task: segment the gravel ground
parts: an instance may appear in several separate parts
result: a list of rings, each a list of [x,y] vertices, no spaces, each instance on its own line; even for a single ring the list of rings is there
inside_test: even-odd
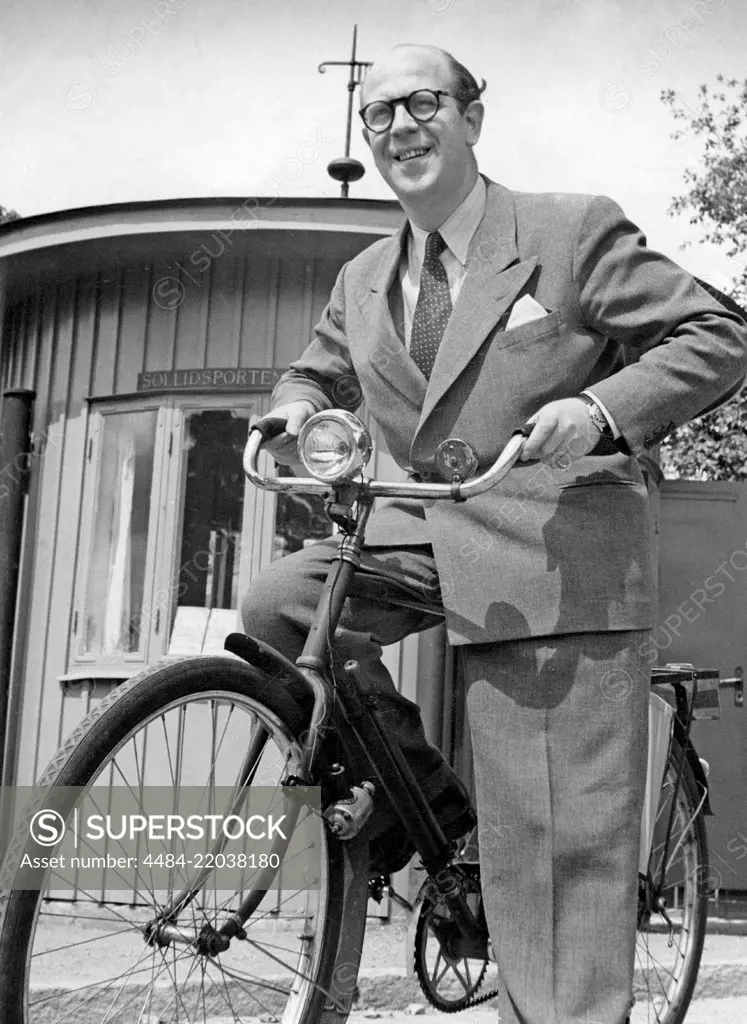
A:
[[[471,1023],[498,1022],[497,1008],[491,1005],[452,1015],[439,1014],[428,1006],[415,980],[407,977],[407,932],[404,919],[386,924],[371,923],[367,931],[360,975],[361,1008],[353,1012],[350,1019],[355,1024],[377,1019],[390,1024],[410,1024],[416,1018],[426,1024],[452,1017]],[[36,975],[37,985],[42,990],[68,990],[111,976],[112,964],[132,964],[133,932],[121,929],[121,921],[112,921],[111,911],[88,907],[75,921],[66,916],[44,916],[44,944],[51,955],[42,958],[44,970]],[[747,935],[708,933],[706,940],[695,998],[685,1024],[740,1024],[747,1021]],[[260,953],[244,945],[245,967],[251,967],[261,977],[274,976],[279,968],[270,962],[262,962]],[[285,937],[283,931],[266,934],[266,942],[283,945]],[[641,1006],[633,1015],[633,1024],[651,1024]],[[34,1024],[56,1024],[54,1014],[48,1017],[41,1013]],[[208,1017],[204,1024],[228,1024],[223,1017]],[[652,936],[652,941],[666,942],[666,936]],[[406,1007],[417,1005],[418,1013],[406,1012]],[[486,987],[493,987],[493,978],[487,978]],[[142,939],[137,935],[138,948],[142,948]],[[213,1012],[223,1012],[217,1005]],[[91,1024],[81,1019],[77,1024]]]
[[[449,1019],[471,1024],[498,1024],[499,1019],[495,1010],[477,1008],[471,1011],[447,1016],[434,1012],[426,1012],[416,1015],[405,1012],[370,1011],[367,1016],[366,1012],[354,1011],[348,1020],[353,1024],[362,1024],[372,1019],[378,1019],[384,1024],[442,1024]],[[747,996],[718,999],[709,999],[697,1000],[692,1003],[686,1018],[686,1024],[743,1024],[747,1019]],[[638,1013],[634,1012],[631,1024],[649,1024],[642,1008]],[[379,1017],[373,1017],[373,1013],[379,1013]],[[209,1024],[218,1024],[217,1020]]]
[[[442,1024],[449,1019],[468,1024],[499,1024],[499,1019],[494,1009],[477,1009],[467,1012],[447,1016],[434,1012],[425,1012],[420,1004],[414,1004],[418,1012],[354,1011],[349,1018],[350,1024],[366,1024],[370,1020],[379,1020],[383,1024]],[[742,1024],[747,1018],[747,996],[738,998],[708,999],[696,1001],[691,1005],[685,1024]],[[641,1011],[633,1014],[632,1024],[650,1024]],[[234,1024],[225,1018],[216,1018],[208,1020],[206,1024]],[[244,1024],[259,1024],[259,1018],[254,1021],[248,1020]]]

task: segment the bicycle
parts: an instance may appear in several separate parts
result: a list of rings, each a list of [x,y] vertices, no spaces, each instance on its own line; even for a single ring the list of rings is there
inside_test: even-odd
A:
[[[326,495],[326,510],[343,534],[303,653],[295,665],[257,639],[232,633],[224,643],[233,658],[199,656],[155,665],[114,690],[82,721],[57,754],[38,785],[43,794],[75,785],[95,794],[122,780],[134,795],[155,779],[145,776],[145,746],[165,743],[162,781],[179,790],[188,774],[204,768],[208,795],[224,780],[231,788],[233,810],[255,786],[270,779],[284,807],[295,788],[313,785],[321,789],[320,888],[273,888],[279,870],[267,864],[250,885],[223,892],[204,870],[190,877],[177,871],[167,889],[139,888],[120,904],[104,900],[104,889],[88,892],[57,872],[38,868],[33,888],[4,892],[0,906],[0,1001],[8,1024],[43,1024],[47,1021],[143,1021],[275,1019],[287,1024],[344,1024],[355,996],[369,897],[380,898],[391,879],[369,877],[367,826],[379,788],[354,778],[339,760],[340,745],[352,765],[361,751],[377,771],[386,800],[395,808],[418,853],[426,877],[414,904],[388,890],[410,912],[414,969],[429,1003],[448,1013],[476,1005],[496,994],[480,990],[492,959],[480,892],[479,861],[447,839],[399,750],[391,744],[357,687],[357,663],[349,662],[341,676],[333,679],[327,646],[355,576],[366,525],[376,496],[391,495],[464,500],[493,486],[517,461],[530,427],[517,431],[492,467],[468,480],[461,448],[447,441],[439,455],[451,483],[380,482],[362,476],[371,447],[369,434],[356,418],[339,410],[310,418],[298,442],[313,477],[263,477],[256,467],[261,445],[283,426],[267,418],[252,431],[245,455],[245,472],[258,487]],[[689,738],[700,674],[684,668],[655,671],[653,685],[674,690],[674,711],[668,716],[658,806],[649,819],[651,828],[639,892],[636,995],[652,1021],[681,1024],[691,998],[702,951],[708,900],[708,854],[704,815],[709,812],[707,776]],[[440,612],[432,597],[384,571],[367,584],[406,606]],[[14,864],[33,845],[21,829],[12,851]],[[69,981],[85,951],[87,964],[82,984],[71,988]],[[75,905],[54,898],[64,880],[75,890]],[[68,802],[62,810],[69,820],[77,805]],[[71,917],[75,942],[62,925]],[[226,847],[221,838],[212,847],[214,855]]]

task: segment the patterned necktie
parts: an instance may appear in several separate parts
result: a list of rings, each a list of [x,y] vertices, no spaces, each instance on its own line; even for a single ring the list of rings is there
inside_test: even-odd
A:
[[[412,324],[410,344],[410,355],[427,380],[430,376],[435,361],[436,355],[452,311],[452,307],[446,271],[439,257],[446,246],[444,240],[438,232],[433,232],[426,237],[425,254],[420,277],[420,287]]]

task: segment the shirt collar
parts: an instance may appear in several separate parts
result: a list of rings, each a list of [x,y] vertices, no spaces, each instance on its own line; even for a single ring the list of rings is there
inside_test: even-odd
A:
[[[474,187],[459,207],[452,213],[438,230],[448,248],[462,266],[466,265],[468,249],[474,235],[484,215],[486,207],[487,191],[484,179],[478,174]],[[425,244],[429,232],[410,222],[411,236],[415,256],[418,264],[422,264],[424,258]]]

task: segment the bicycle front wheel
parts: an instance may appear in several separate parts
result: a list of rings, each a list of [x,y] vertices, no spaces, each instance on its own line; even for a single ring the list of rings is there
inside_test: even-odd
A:
[[[630,1024],[682,1024],[691,1000],[698,973],[706,928],[709,881],[707,836],[703,809],[706,794],[703,786],[696,778],[679,742],[673,739],[663,781],[646,879],[640,879],[638,926],[636,949],[635,988],[636,1001]]]
[[[147,873],[139,878],[136,892],[109,892],[105,876],[98,887],[79,888],[74,870],[56,869],[42,890],[5,892],[0,903],[0,1002],[6,1024],[172,1024],[272,1020],[292,1024],[344,1020],[355,980],[365,924],[368,849],[358,841],[342,845],[321,828],[321,868],[318,888],[259,889],[244,930],[222,953],[180,941],[147,941],[153,923],[185,883],[175,877],[172,891],[147,887]],[[203,786],[208,796],[217,784],[279,786],[299,762],[304,715],[285,690],[248,665],[225,657],[200,657],[156,666],[123,685],[97,707],[70,736],[41,781],[39,786],[94,787],[125,786],[137,794],[144,785]],[[246,881],[234,891],[215,888],[210,881],[168,922],[174,936],[217,928],[252,890]]]

